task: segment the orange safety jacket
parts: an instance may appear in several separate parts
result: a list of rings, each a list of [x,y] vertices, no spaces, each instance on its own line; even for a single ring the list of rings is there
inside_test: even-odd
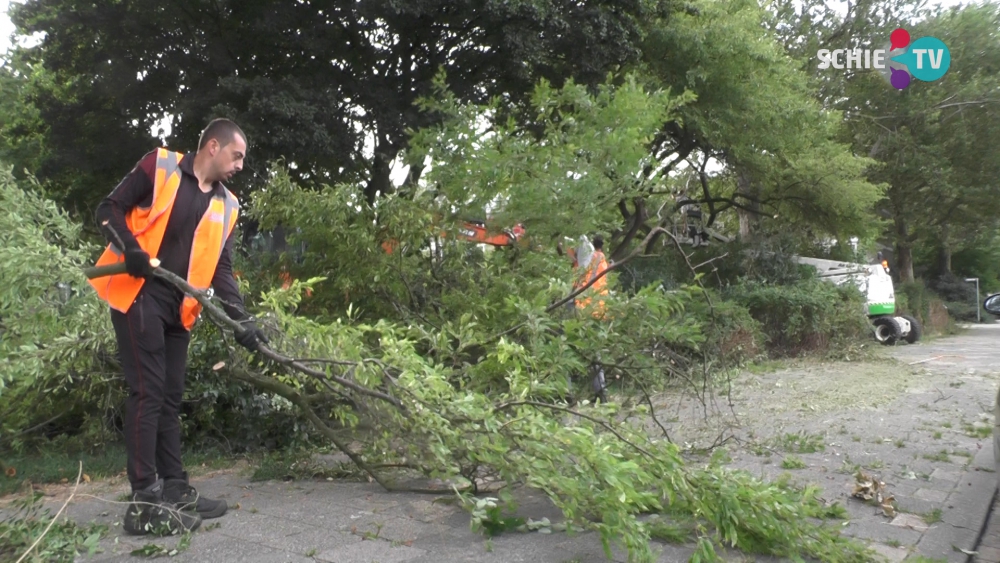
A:
[[[575,290],[585,285],[609,268],[603,251],[595,250],[586,270],[577,280],[573,286]],[[600,278],[575,300],[576,306],[581,309],[590,306],[593,294],[604,296],[608,295],[607,275]],[[604,316],[605,300],[598,296],[596,306],[593,315],[596,319]],[[576,259],[574,253],[574,265]]]
[[[181,180],[180,162],[184,154],[161,148],[157,150],[152,202],[149,208],[134,207],[126,216],[126,223],[143,250],[153,257],[158,254]],[[235,227],[239,211],[238,199],[227,189],[222,194],[213,196],[207,210],[196,227],[186,281],[195,289],[203,291],[209,289],[226,242]],[[146,280],[123,273],[89,280],[101,299],[105,301],[115,310],[126,313],[137,297]],[[203,307],[195,298],[185,295],[181,305],[181,320],[187,331],[192,329]],[[123,250],[110,243],[97,262],[97,266],[124,262]]]

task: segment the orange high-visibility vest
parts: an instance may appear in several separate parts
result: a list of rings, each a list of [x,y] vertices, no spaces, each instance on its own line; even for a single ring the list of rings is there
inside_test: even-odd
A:
[[[598,294],[596,307],[592,314],[596,318],[600,318],[604,316],[605,302],[600,296],[604,296],[608,295],[607,281],[607,276],[602,276],[582,294],[575,301],[577,307],[581,309],[588,307],[592,299],[589,295]],[[574,289],[584,286],[600,274],[609,267],[603,252],[596,249],[585,272],[574,284]]]
[[[227,189],[223,188],[223,195],[213,195],[208,208],[196,227],[186,281],[197,290],[207,290],[210,286],[226,242],[236,225],[239,209],[238,199]],[[182,172],[178,166],[184,154],[161,148],[157,152],[152,202],[149,208],[134,207],[126,216],[126,223],[143,250],[155,258],[158,254],[181,180]],[[115,310],[126,313],[135,301],[145,281],[125,273],[90,280],[98,295]],[[201,311],[201,303],[186,294],[181,305],[181,321],[187,330],[191,330]],[[124,252],[110,243],[97,262],[97,266],[124,262]]]

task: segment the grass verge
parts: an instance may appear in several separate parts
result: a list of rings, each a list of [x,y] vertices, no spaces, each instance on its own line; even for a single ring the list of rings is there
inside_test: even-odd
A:
[[[41,484],[68,483],[74,481],[81,461],[83,464],[83,471],[92,480],[103,479],[126,472],[126,452],[123,444],[113,444],[96,451],[66,451],[44,450],[30,454],[13,454],[9,452],[0,452],[0,457],[6,467],[0,477],[0,496],[11,494],[24,489],[26,483]],[[210,450],[206,451],[185,453],[182,459],[191,477],[207,471],[230,467],[239,457]]]

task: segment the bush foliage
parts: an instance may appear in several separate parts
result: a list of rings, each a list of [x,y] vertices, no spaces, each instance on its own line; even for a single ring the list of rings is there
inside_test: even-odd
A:
[[[730,298],[747,308],[750,314],[761,326],[766,336],[767,347],[770,354],[775,357],[799,355],[810,352],[824,352],[851,342],[858,342],[870,335],[864,296],[854,286],[838,286],[816,279],[805,279],[786,286],[747,283],[733,287],[726,293]]]

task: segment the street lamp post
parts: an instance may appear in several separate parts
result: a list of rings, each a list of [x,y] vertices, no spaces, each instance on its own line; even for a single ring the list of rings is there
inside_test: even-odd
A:
[[[981,319],[979,298],[980,294],[979,289],[979,278],[965,278],[965,282],[975,282],[976,286],[976,294],[977,316],[977,323],[981,323]]]

